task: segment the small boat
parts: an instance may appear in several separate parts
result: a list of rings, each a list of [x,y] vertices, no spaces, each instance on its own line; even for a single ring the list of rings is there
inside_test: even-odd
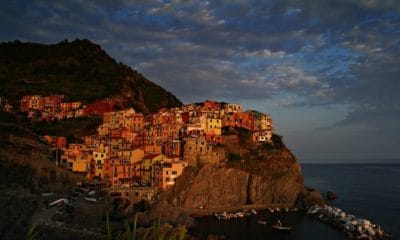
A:
[[[64,198],[60,198],[62,199],[59,199],[48,204],[50,205],[48,205],[49,207],[54,206],[60,204],[65,204],[69,203],[68,199]]]
[[[276,231],[285,232],[289,232],[293,229],[290,227],[286,226],[272,225],[272,229]]]
[[[245,216],[244,213],[240,212],[238,212],[234,215],[237,217],[240,217],[241,218]]]
[[[263,224],[264,225],[268,223],[265,221],[259,220],[258,222],[259,224]]]
[[[98,201],[94,198],[85,197],[84,200],[91,202],[96,202]]]
[[[42,195],[40,196],[45,197],[49,197],[54,196],[54,192],[50,192],[46,193],[42,193]]]

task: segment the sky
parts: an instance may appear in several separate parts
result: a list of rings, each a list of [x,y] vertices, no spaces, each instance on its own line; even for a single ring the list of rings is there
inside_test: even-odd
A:
[[[189,0],[155,1],[151,0],[135,1],[122,0],[110,1],[99,0],[95,1],[72,0],[58,1],[43,1],[1,0],[0,5],[0,42],[18,40],[52,44],[63,40],[88,39],[100,45],[110,55],[118,61],[130,66],[174,94],[185,103],[210,99],[244,104],[246,109],[255,109],[271,114],[277,133],[284,136],[284,141],[301,162],[359,162],[366,161],[383,162],[392,161],[400,163],[400,0],[309,0],[205,1]]]

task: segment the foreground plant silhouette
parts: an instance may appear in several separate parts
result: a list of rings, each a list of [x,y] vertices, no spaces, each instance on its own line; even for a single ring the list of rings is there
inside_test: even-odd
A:
[[[108,212],[106,215],[106,224],[107,234],[106,239],[109,240],[169,240],[183,240],[187,238],[186,233],[187,231],[185,227],[180,228],[178,232],[174,233],[173,235],[168,238],[165,238],[166,232],[161,232],[161,219],[155,220],[152,227],[146,229],[145,233],[140,237],[137,236],[137,215],[135,215],[132,227],[127,221],[125,224],[125,230],[121,232],[114,234],[113,233],[110,222]],[[37,225],[33,224],[28,230],[26,234],[26,240],[33,240],[37,237],[40,232]]]
[[[28,230],[27,235],[26,233],[26,238],[27,240],[31,240],[35,239],[35,237],[39,234],[40,230],[38,228],[36,224],[33,224]]]
[[[126,222],[124,231],[115,235],[112,233],[112,229],[110,223],[109,217],[107,212],[106,217],[107,240],[164,240],[166,233],[161,231],[161,219],[155,220],[152,227],[148,228],[144,234],[144,235],[139,238],[137,235],[137,215],[135,215],[133,224],[132,226]],[[186,228],[182,227],[179,232],[175,233],[166,240],[182,240],[186,239],[186,232],[187,232]]]

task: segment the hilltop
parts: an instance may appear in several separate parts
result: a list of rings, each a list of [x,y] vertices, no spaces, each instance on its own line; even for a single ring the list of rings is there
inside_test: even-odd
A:
[[[6,97],[12,104],[18,106],[20,100],[23,95],[34,94],[44,95],[61,94],[71,101],[82,101],[85,105],[100,99],[112,98],[122,99],[124,107],[132,107],[136,110],[144,113],[153,112],[160,108],[181,106],[181,102],[171,93],[149,80],[141,74],[122,63],[118,63],[112,58],[98,45],[88,40],[77,40],[70,42],[66,40],[59,43],[50,45],[17,41],[0,44],[0,96]]]

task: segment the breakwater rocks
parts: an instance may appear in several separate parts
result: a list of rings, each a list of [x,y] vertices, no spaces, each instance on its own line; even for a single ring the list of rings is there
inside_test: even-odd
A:
[[[390,235],[384,232],[384,230],[379,226],[370,222],[369,220],[363,219],[357,219],[354,215],[348,214],[338,208],[326,205],[313,205],[308,209],[307,214],[311,217],[320,221],[324,223],[332,225],[332,226],[341,230],[347,235],[349,239],[366,239],[370,240],[387,239],[392,239]]]

